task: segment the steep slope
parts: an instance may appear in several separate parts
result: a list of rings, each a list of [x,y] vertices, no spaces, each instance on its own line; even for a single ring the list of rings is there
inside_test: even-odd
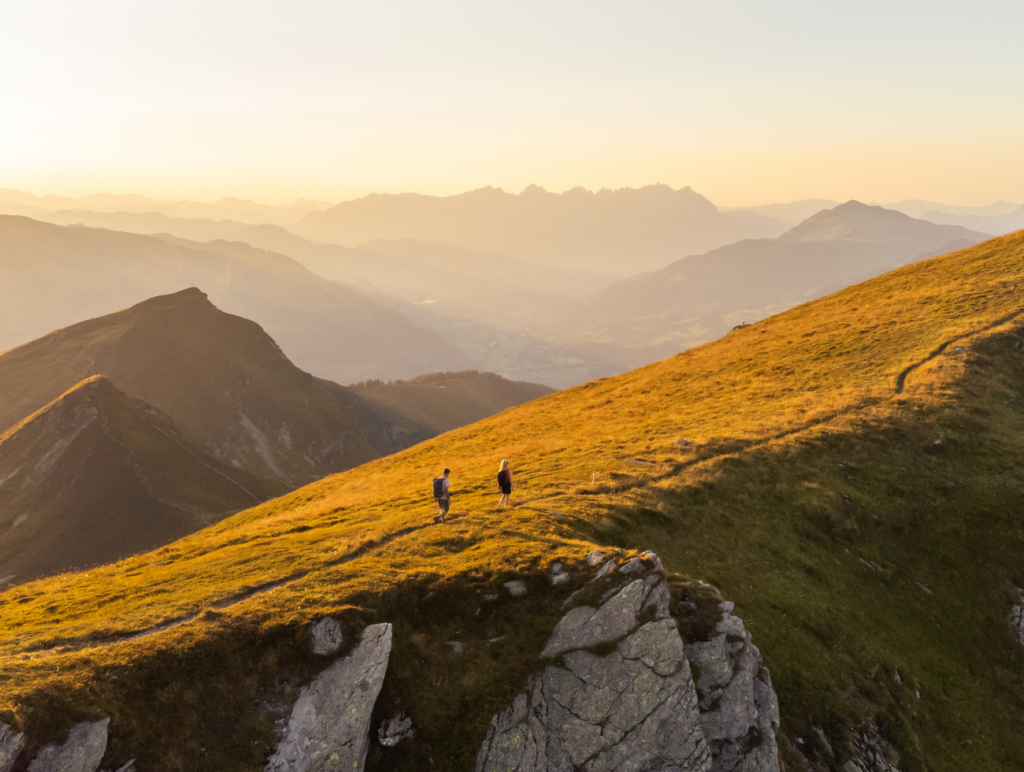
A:
[[[396,440],[406,447],[437,435],[499,413],[507,409],[552,393],[553,389],[538,384],[508,380],[492,373],[468,371],[456,373],[438,373],[409,380],[392,382],[372,381],[353,385],[352,390],[392,427]]]
[[[333,383],[314,378],[293,365],[257,323],[219,311],[200,290],[193,288],[170,295],[153,298],[121,311],[72,325],[0,355],[0,425],[7,427],[41,407],[84,378],[97,373],[107,376],[118,388],[165,411],[185,437],[219,459],[252,472],[299,484],[364,462],[380,454],[371,437],[383,442],[383,425],[350,393]]]
[[[394,622],[395,669],[375,722],[408,710],[423,744],[368,760],[369,769],[471,768],[492,717],[523,692],[540,648],[563,599],[548,590],[551,561],[575,564],[596,544],[657,549],[681,602],[681,573],[719,586],[754,635],[781,701],[780,752],[788,770],[841,770],[867,742],[904,772],[1017,769],[1024,750],[1024,650],[1010,624],[1010,609],[1020,603],[1024,450],[1023,331],[1024,233],[898,269],[637,371],[560,392],[315,484],[236,516],[166,548],[82,575],[34,583],[0,594],[0,670],[3,716],[42,742],[61,735],[73,722],[115,714],[122,720],[111,738],[112,753],[126,760],[138,749],[151,769],[261,769],[275,741],[271,701],[288,703],[318,669],[309,652],[308,623],[336,613],[348,637],[372,622]],[[455,499],[448,526],[430,526],[429,478],[450,465]],[[494,510],[493,472],[502,456],[516,469],[515,510]],[[521,606],[508,601],[504,581],[526,578]],[[498,613],[478,613],[502,593]],[[449,644],[469,641],[461,656]]]
[[[491,187],[443,198],[415,194],[373,195],[343,203],[322,212],[311,213],[288,229],[310,240],[353,246],[377,239],[396,240],[411,238],[450,243],[476,252],[500,254],[562,268],[608,272],[621,276],[634,271],[659,267],[682,256],[709,249],[744,238],[771,237],[785,230],[781,223],[750,212],[720,213],[710,201],[688,188],[674,190],[661,184],[638,189],[602,190],[596,194],[577,187],[558,196],[533,185],[517,196]]]
[[[105,378],[98,376],[83,381],[0,436],[0,583],[21,582],[71,569],[109,562],[162,545],[239,510],[287,491],[285,484],[261,478],[219,462],[184,440],[168,419],[146,403],[121,393]]]
[[[776,239],[743,241],[702,255],[685,258],[655,272],[635,276],[607,287],[587,302],[568,310],[558,326],[563,330],[575,324],[577,329],[558,338],[564,342],[590,339],[639,348],[635,362],[641,362],[721,336],[736,324],[748,323],[899,266],[979,242],[987,236],[953,226],[940,226],[884,209],[852,201],[813,216]]]
[[[414,325],[402,315],[336,283],[319,278],[288,257],[241,245],[208,245],[81,227],[61,227],[24,218],[0,216],[0,268],[6,280],[0,286],[0,350],[24,343],[57,328],[159,295],[199,286],[224,310],[253,319],[271,334],[291,360],[309,373],[343,383],[377,377],[396,378],[470,366],[467,357],[433,332]]]

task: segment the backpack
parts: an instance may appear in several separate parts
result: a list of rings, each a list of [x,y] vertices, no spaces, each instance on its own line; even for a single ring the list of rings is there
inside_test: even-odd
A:
[[[434,478],[432,482],[433,486],[433,494],[435,499],[441,499],[445,494],[444,485],[445,477],[440,477],[438,478]]]

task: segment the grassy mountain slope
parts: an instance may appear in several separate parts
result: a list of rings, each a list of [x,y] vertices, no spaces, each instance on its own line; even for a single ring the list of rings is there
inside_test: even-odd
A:
[[[287,491],[285,484],[258,477],[219,462],[184,440],[167,418],[147,404],[121,393],[105,378],[98,376],[83,381],[0,436],[0,585],[115,560],[162,545],[239,510]]]
[[[170,295],[152,298],[125,310],[72,325],[0,355],[0,426],[8,427],[44,405],[81,380],[97,373],[106,376],[120,389],[165,411],[185,437],[227,464],[235,464],[255,474],[280,478],[298,484],[366,461],[380,454],[372,439],[383,428],[347,390],[309,375],[290,363],[272,339],[256,323],[218,310],[199,289],[192,288]]]
[[[413,194],[365,196],[307,216],[288,229],[310,240],[354,246],[378,239],[397,240],[410,238],[446,242],[480,253],[497,253],[552,266],[627,275],[631,270],[656,268],[687,254],[703,251],[743,238],[772,237],[785,230],[781,223],[750,212],[719,212],[711,202],[688,187],[677,191],[660,184],[637,189],[603,190],[595,194],[580,187],[558,195],[532,185],[518,195],[488,187],[445,198]]]
[[[508,380],[492,373],[466,371],[457,373],[438,373],[404,381],[383,382],[373,381],[352,385],[353,391],[391,425],[405,447],[437,435],[499,413],[509,408],[552,393],[553,389],[533,383]]]
[[[0,350],[27,342],[54,329],[137,303],[151,296],[174,292],[193,286],[202,288],[223,310],[253,319],[272,335],[291,360],[309,373],[343,383],[377,377],[396,378],[470,366],[470,362],[456,347],[397,313],[350,289],[317,276],[289,258],[242,244],[205,244],[82,227],[62,227],[25,218],[0,216],[0,267],[6,280],[0,287]]]
[[[558,339],[573,342],[573,336],[638,348],[638,356],[662,355],[718,337],[736,325],[757,320],[899,266],[979,242],[987,236],[952,226],[939,226],[898,213],[852,201],[814,215],[775,240],[745,240],[704,254],[681,259],[660,270],[619,281],[566,311],[561,326],[575,330]]]
[[[1015,770],[1024,751],[1024,650],[1011,635],[1007,615],[1022,574],[1024,433],[1022,333],[1024,329],[1024,233],[903,268],[783,313],[657,364],[554,394],[317,483],[238,515],[153,553],[85,574],[34,583],[0,594],[0,677],[6,685],[0,710],[42,742],[85,716],[117,715],[110,753],[144,752],[150,769],[258,769],[274,724],[262,708],[313,672],[303,625],[327,611],[339,614],[348,632],[371,620],[395,621],[396,664],[384,697],[399,695],[442,767],[466,769],[494,709],[522,687],[551,615],[542,576],[551,559],[575,560],[597,543],[657,549],[668,569],[716,583],[736,605],[771,669],[783,713],[782,753],[789,770],[842,768],[851,726],[873,719],[898,752],[900,770]],[[429,526],[428,484],[443,464],[453,468],[454,516],[448,527]],[[530,581],[529,606],[502,603],[499,613],[473,616],[483,593],[522,571]],[[513,460],[519,509],[494,510],[493,472],[501,456]],[[815,755],[811,726],[821,727],[833,743],[835,759]],[[446,658],[446,642],[460,635],[472,643],[466,659]],[[427,761],[411,755],[394,768],[427,769]],[[487,639],[510,634],[509,649],[488,648]]]

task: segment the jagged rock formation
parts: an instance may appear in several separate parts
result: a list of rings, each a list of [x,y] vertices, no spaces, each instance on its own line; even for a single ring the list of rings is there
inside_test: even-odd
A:
[[[383,681],[391,650],[392,629],[390,624],[376,624],[365,629],[360,642],[349,655],[337,661],[313,680],[301,693],[293,708],[285,736],[266,765],[265,772],[325,772],[329,770],[350,770],[356,772],[363,770],[368,747],[371,714]]]
[[[557,625],[540,656],[555,660],[533,678],[508,710],[495,716],[478,756],[476,772],[545,772],[557,770],[618,771],[779,772],[775,736],[779,721],[777,703],[759,654],[739,619],[731,615],[731,604],[724,604],[714,639],[684,645],[676,619],[671,616],[669,594],[656,554],[646,553],[621,565],[613,558],[603,564],[592,581],[611,584],[596,608],[585,604],[570,609]],[[702,659],[700,701],[687,656]],[[585,562],[595,568],[602,558],[595,552]]]
[[[25,743],[24,733],[18,733],[13,729],[5,724],[0,723],[0,772],[10,772],[15,762]]]
[[[686,651],[690,661],[701,669],[697,687],[700,703],[702,730],[715,758],[712,772],[730,772],[734,770],[777,769],[778,750],[775,738],[780,720],[777,702],[767,669],[763,667],[761,655],[739,618],[731,615],[733,603],[722,603],[723,615],[716,627],[717,635],[707,641],[687,644]]]
[[[28,772],[96,772],[106,749],[109,718],[100,721],[78,724],[71,729],[67,741],[62,745],[47,745],[42,748],[28,768]]]

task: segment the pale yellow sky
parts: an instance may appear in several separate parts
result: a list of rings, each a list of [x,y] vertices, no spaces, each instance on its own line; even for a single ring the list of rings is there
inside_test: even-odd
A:
[[[1017,35],[1024,26],[1024,4],[995,3],[627,2],[500,3],[198,2],[43,2],[7,7],[0,31],[0,105],[0,187],[77,196],[100,191],[210,200],[229,195],[278,203],[302,197],[338,201],[374,192],[456,193],[490,184],[517,192],[532,182],[557,192],[579,185],[592,189],[661,183],[692,187],[720,205],[749,205],[814,197],[874,201],[921,198],[965,205],[1024,200],[1024,69]]]

